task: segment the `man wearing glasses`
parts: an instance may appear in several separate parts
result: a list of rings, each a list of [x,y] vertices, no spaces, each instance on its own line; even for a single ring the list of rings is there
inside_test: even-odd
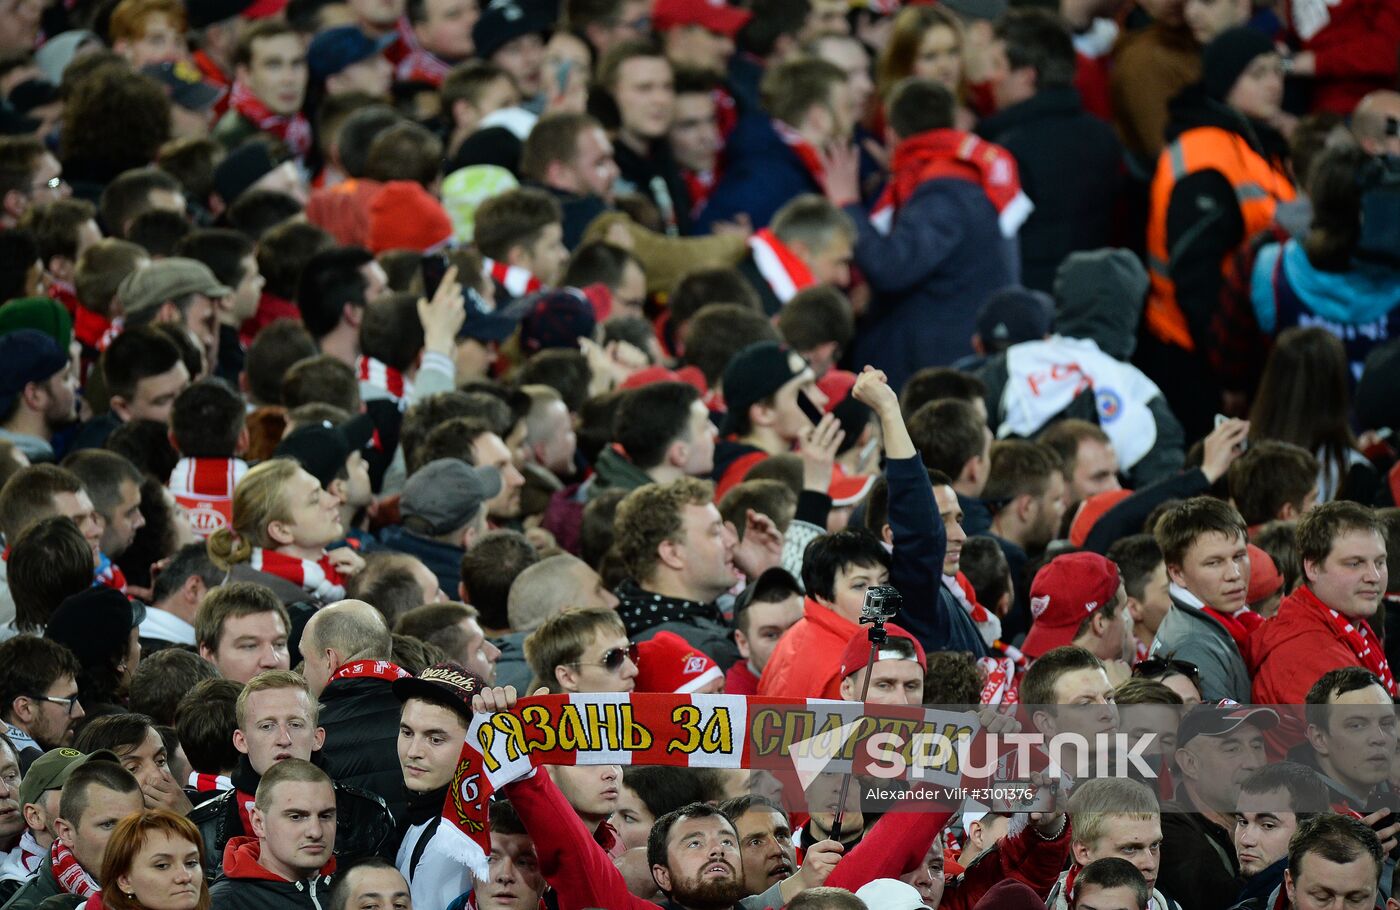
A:
[[[621,620],[612,608],[568,609],[548,619],[524,641],[524,653],[536,680],[533,685],[547,686],[552,693],[595,692],[631,692],[634,688],[638,670],[636,646],[630,642]]]
[[[46,150],[40,141],[31,136],[0,138],[0,228],[9,229],[16,227],[22,215],[31,207],[70,196],[71,191],[62,178],[62,166],[55,156]]]
[[[86,715],[77,696],[78,661],[66,647],[48,639],[24,635],[0,643],[0,717],[5,723],[5,733],[16,746],[23,771],[44,752],[71,744],[73,726]]]

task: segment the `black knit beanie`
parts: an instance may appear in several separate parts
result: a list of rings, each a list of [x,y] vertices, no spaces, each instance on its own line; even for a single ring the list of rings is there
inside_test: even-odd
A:
[[[1214,100],[1224,102],[1238,79],[1254,59],[1264,54],[1276,52],[1276,48],[1268,36],[1257,30],[1246,27],[1236,27],[1223,32],[1206,46],[1203,53],[1202,81],[1206,94]]]

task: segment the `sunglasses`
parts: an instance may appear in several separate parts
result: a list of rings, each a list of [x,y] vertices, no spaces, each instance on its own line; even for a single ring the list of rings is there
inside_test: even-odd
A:
[[[1200,684],[1199,668],[1192,662],[1169,657],[1143,659],[1133,667],[1132,676],[1147,679],[1157,679],[1174,674],[1186,676],[1199,688]]]
[[[585,662],[579,661],[573,662],[573,666],[599,666],[610,672],[615,673],[620,670],[626,660],[631,660],[635,666],[639,658],[639,646],[635,643],[629,643],[626,647],[610,649],[604,653],[601,660],[597,662]]]

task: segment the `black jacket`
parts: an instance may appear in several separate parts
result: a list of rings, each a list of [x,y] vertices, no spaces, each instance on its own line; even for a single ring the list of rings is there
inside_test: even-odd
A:
[[[639,154],[624,142],[618,140],[614,146],[614,156],[619,169],[619,192],[635,192],[651,201],[659,211],[664,234],[689,234],[691,228],[689,192],[674,160],[668,141],[663,138],[653,142],[647,155]]]
[[[353,678],[333,681],[321,692],[319,722],[325,731],[325,740],[320,753],[320,766],[336,781],[348,787],[365,790],[382,798],[396,819],[403,814],[407,799],[397,753],[397,739],[402,705],[394,695],[389,681],[375,678]]]
[[[337,799],[337,826],[334,853],[342,864],[372,856],[387,856],[395,841],[395,823],[384,801],[376,795],[336,783],[334,787]],[[251,832],[244,829],[237,804],[240,792],[246,800],[256,790],[257,778],[244,758],[240,767],[233,776],[234,787],[194,807],[187,816],[199,828],[204,844],[203,867],[210,882],[224,865],[225,846],[234,838],[251,836]]]
[[[1162,857],[1157,887],[1184,907],[1194,910],[1229,910],[1237,897],[1238,863],[1230,833],[1201,814],[1192,803],[1183,786],[1178,789],[1176,804],[1169,804],[1171,811],[1162,811],[1163,842],[1161,851]]]
[[[1123,151],[1110,124],[1084,111],[1078,91],[1071,86],[1048,88],[981,121],[977,129],[979,135],[1006,148],[1016,159],[1023,189],[1036,208],[1019,231],[1023,285],[1050,293],[1058,266],[1070,252],[1111,247],[1114,204],[1123,171]]]
[[[23,884],[9,899],[4,905],[4,910],[36,910],[39,904],[49,897],[65,893],[58,885],[53,872],[50,858],[45,855],[33,877]]]

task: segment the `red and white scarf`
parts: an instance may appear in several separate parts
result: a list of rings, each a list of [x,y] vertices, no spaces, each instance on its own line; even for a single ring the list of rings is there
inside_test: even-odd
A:
[[[503,287],[514,299],[543,290],[542,282],[526,269],[483,257],[482,274]]]
[[[173,470],[167,486],[178,503],[187,511],[192,531],[200,538],[207,538],[213,531],[230,526],[233,490],[249,468],[245,461],[235,458],[181,458]]]
[[[1300,586],[1293,594],[1300,602],[1320,611],[1330,624],[1337,635],[1350,649],[1356,657],[1359,664],[1373,673],[1380,679],[1389,694],[1394,698],[1397,694],[1396,681],[1381,649],[1378,645],[1375,634],[1365,619],[1360,617],[1347,617],[1326,605],[1307,586]]]
[[[790,148],[819,187],[825,188],[826,184],[825,170],[818,150],[795,129],[781,120],[773,119],[772,125],[779,138]]]
[[[338,668],[330,677],[327,684],[342,679],[371,678],[383,680],[391,682],[398,679],[412,677],[410,673],[390,661],[384,660],[364,660],[345,664]]]
[[[95,584],[100,584],[126,594],[127,581],[121,568],[104,553],[99,553],[98,560],[98,565],[94,573]]]
[[[1223,626],[1231,636],[1242,653],[1244,653],[1249,635],[1264,622],[1264,618],[1245,606],[1233,614],[1227,614],[1207,605],[1202,608],[1205,613],[1213,618]]]
[[[396,67],[396,82],[423,82],[440,88],[452,66],[422,47],[407,18],[403,17],[399,21],[397,28],[400,39],[408,51],[399,61]]]
[[[692,217],[696,217],[710,197],[717,185],[719,174],[717,168],[706,171],[694,171],[687,169],[681,169],[680,174],[687,188],[691,206],[690,212]]]
[[[208,793],[221,793],[234,788],[228,775],[216,775],[192,771],[185,786],[201,794]]]
[[[359,381],[386,392],[396,403],[400,410],[405,410],[413,393],[413,383],[398,370],[390,367],[378,359],[361,354],[357,362],[357,374]]]
[[[42,861],[45,851],[37,842],[31,830],[26,829],[22,836],[18,846],[21,865],[25,871],[32,874],[36,872]]]
[[[808,266],[769,229],[765,228],[754,233],[748,240],[749,249],[755,266],[780,302],[785,304],[800,291],[812,286],[815,281]]]
[[[1016,661],[1010,657],[982,657],[977,660],[979,668],[987,674],[979,696],[979,703],[983,705],[1019,704],[1019,686],[1016,679]]]
[[[230,107],[257,127],[259,131],[272,135],[284,142],[297,158],[302,158],[312,147],[312,131],[309,121],[300,111],[287,115],[275,113],[241,81],[235,81],[230,94]]]
[[[871,211],[870,222],[881,234],[889,234],[898,208],[909,200],[921,185],[932,180],[949,178],[965,180],[979,184],[996,209],[1003,237],[1014,237],[1035,207],[1022,190],[1015,158],[1005,149],[962,130],[940,129],[921,133],[904,140],[897,145],[891,159],[891,176],[884,191]]]
[[[331,562],[328,554],[323,554],[318,561],[305,560],[299,557],[255,546],[249,563],[254,570],[264,572],[296,584],[323,601],[341,600],[345,597],[344,580]]]
[[[971,585],[961,573],[943,576],[943,586],[958,602],[965,612],[973,622],[985,644],[990,646],[999,639],[1002,631],[999,618],[976,601]]]
[[[71,850],[57,838],[50,848],[50,857],[53,875],[60,889],[65,893],[86,898],[100,891],[100,886],[81,866]]]

